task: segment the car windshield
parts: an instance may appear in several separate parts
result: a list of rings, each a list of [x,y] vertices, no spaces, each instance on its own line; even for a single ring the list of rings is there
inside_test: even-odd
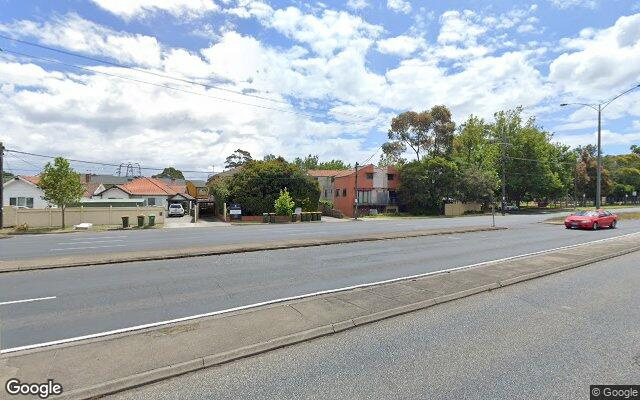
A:
[[[599,215],[594,211],[580,211],[573,214],[576,216],[586,216],[591,217]]]
[[[173,204],[175,205],[171,205],[170,208],[182,208],[182,206],[177,204]]]

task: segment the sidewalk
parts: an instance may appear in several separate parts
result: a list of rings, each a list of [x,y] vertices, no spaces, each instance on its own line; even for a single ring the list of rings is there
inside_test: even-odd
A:
[[[78,399],[102,395],[271,350],[449,301],[626,254],[640,250],[640,233],[624,236],[561,249],[439,272],[356,287],[350,289],[291,299],[287,301],[220,314],[213,313],[160,326],[69,343],[5,354],[7,367],[17,369],[14,376],[25,382],[45,382],[49,378],[64,386],[64,394],[60,398]]]

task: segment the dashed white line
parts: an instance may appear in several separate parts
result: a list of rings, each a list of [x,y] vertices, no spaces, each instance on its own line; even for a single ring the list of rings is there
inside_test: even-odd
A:
[[[66,242],[62,242],[56,243],[59,245],[70,245],[85,244],[104,243],[121,242],[125,240],[117,239],[108,239],[110,240],[106,240],[86,241],[80,241]]]
[[[56,299],[58,297],[54,296],[50,296],[48,297],[36,298],[20,300],[19,300],[0,302],[0,306],[5,305],[34,302],[39,301]]]
[[[120,244],[122,245],[113,245],[95,246],[79,247],[59,248],[50,249],[50,251],[61,251],[74,250],[95,249],[102,248],[121,247],[125,247],[128,245],[124,244]]]

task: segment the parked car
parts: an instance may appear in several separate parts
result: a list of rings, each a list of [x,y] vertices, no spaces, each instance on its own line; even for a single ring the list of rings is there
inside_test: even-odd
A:
[[[608,227],[612,229],[616,228],[618,219],[617,215],[605,210],[598,210],[594,211],[579,211],[567,217],[564,222],[566,229],[588,229],[597,230],[601,228]]]
[[[185,211],[182,205],[180,204],[172,204],[169,206],[168,217],[177,216],[181,217],[185,215]]]
[[[519,211],[519,207],[513,204],[506,204],[504,208],[504,211],[507,212],[515,212]]]

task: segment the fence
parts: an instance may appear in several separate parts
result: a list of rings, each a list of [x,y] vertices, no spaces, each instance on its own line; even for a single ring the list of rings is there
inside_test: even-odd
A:
[[[91,223],[95,225],[117,225],[122,223],[121,217],[128,216],[132,223],[138,215],[155,215],[156,219],[156,223],[164,223],[165,210],[161,207],[75,207],[65,209],[65,224],[68,226],[76,225],[82,223]],[[20,209],[13,207],[5,206],[3,209],[3,225],[6,227],[14,227],[21,226],[25,224],[30,228],[60,227],[62,223],[61,209],[57,208],[39,209]]]
[[[449,203],[445,204],[445,216],[457,216],[462,215],[469,212],[480,212],[482,209],[482,205],[477,203],[461,203],[458,202],[454,203]]]

